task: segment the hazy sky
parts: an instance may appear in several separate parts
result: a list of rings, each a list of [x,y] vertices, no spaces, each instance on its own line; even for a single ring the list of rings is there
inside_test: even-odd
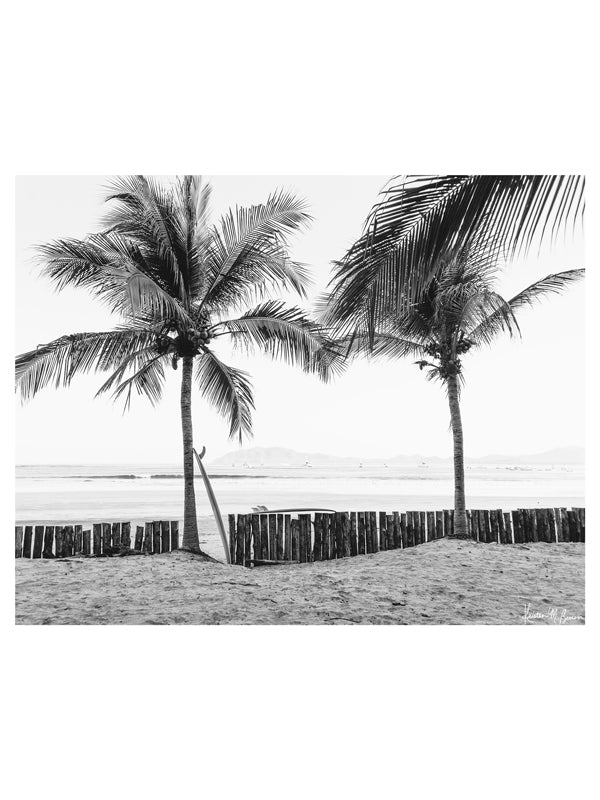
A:
[[[408,453],[448,456],[452,453],[447,400],[440,385],[427,381],[410,359],[400,362],[356,363],[331,385],[262,356],[230,355],[219,342],[219,355],[252,373],[255,392],[254,438],[247,445],[278,446],[366,458]],[[584,286],[583,282],[519,315],[523,340],[498,339],[494,345],[464,358],[465,384],[462,401],[466,453],[472,457],[492,453],[523,454],[565,445],[584,445]],[[93,399],[104,378],[100,375],[77,377],[69,389],[47,388],[26,405],[16,399],[16,463],[179,462],[181,453],[178,388],[181,372],[168,371],[163,401],[156,408],[136,394],[127,415],[107,397]],[[119,322],[83,290],[66,290],[57,294],[32,260],[34,245],[57,237],[81,237],[98,229],[107,177],[56,177],[17,178],[16,348],[19,353],[67,333],[110,329]],[[212,208],[215,221],[229,206],[262,202],[273,189],[286,187],[307,199],[315,222],[292,242],[292,257],[311,266],[314,274],[313,298],[327,286],[331,260],[339,259],[358,235],[378,192],[389,176],[207,176],[213,185]],[[507,297],[550,272],[585,266],[581,236],[504,269],[498,289]],[[239,447],[228,439],[228,425],[196,394],[193,414],[195,446],[207,445],[207,460]]]

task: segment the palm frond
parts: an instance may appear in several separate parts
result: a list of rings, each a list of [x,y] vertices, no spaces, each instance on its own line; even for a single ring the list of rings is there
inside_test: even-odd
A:
[[[223,417],[228,418],[230,427],[229,433],[230,437],[238,436],[241,444],[244,435],[250,437],[252,433],[252,412],[254,405],[251,384],[246,373],[223,363],[212,351],[207,350],[197,358],[195,376],[202,395]]]
[[[146,255],[136,242],[114,233],[94,233],[84,240],[69,239],[57,240],[39,247],[38,254],[43,264],[43,274],[49,277],[59,290],[67,286],[87,288],[91,293],[106,303],[111,311],[126,315],[148,308],[189,323],[189,316],[180,301],[170,293],[169,287],[162,278],[160,265],[156,259]]]
[[[154,405],[161,399],[164,382],[164,366],[166,359],[164,355],[158,355],[151,349],[146,349],[131,356],[121,365],[97,392],[96,396],[113,389],[113,397],[115,401],[125,395],[124,412],[128,411],[131,403],[132,390],[136,388],[138,395],[144,395]],[[123,380],[124,373],[131,368],[136,370],[132,375]]]
[[[561,273],[551,274],[540,280],[535,282],[520,292],[508,301],[514,312],[524,306],[532,306],[536,300],[540,300],[544,295],[555,293],[561,293],[569,284],[582,280],[585,274],[585,269],[581,268],[559,272]]]
[[[515,314],[524,307],[531,306],[547,294],[560,293],[570,284],[584,278],[585,269],[576,269],[550,275],[532,284],[509,300],[498,302],[495,309],[490,302],[486,307],[481,319],[474,327],[466,331],[466,337],[476,343],[482,343],[489,344],[498,334],[508,331],[512,336],[513,328],[518,331],[518,325]]]
[[[223,321],[214,328],[217,334],[226,333],[230,335],[235,346],[249,351],[257,349],[275,358],[300,367],[305,372],[318,374],[325,382],[335,373],[343,369],[343,358],[338,347],[310,317],[297,307],[288,307],[281,301],[267,301],[238,318]]]
[[[307,225],[311,218],[306,211],[304,202],[288,193],[279,192],[270,196],[265,204],[231,210],[222,218],[219,226],[213,229],[212,246],[208,259],[209,273],[203,304],[215,308],[238,304],[248,298],[252,292],[261,292],[265,284],[281,289],[294,291],[304,297],[309,275],[304,266],[289,259],[287,248],[287,241],[290,235],[297,232]]]
[[[106,199],[111,205],[104,218],[104,222],[109,231],[136,243],[146,254],[155,253],[155,261],[161,273],[162,282],[171,295],[186,306],[189,295],[189,278],[187,258],[187,233],[181,205],[175,192],[171,191],[151,177],[140,175],[114,178]]]
[[[580,176],[512,176],[474,175],[470,176],[413,176],[394,179],[382,192],[381,198],[368,216],[364,233],[335,268],[331,284],[331,297],[339,329],[348,329],[353,320],[366,318],[367,327],[372,332],[387,313],[403,313],[407,303],[414,302],[434,273],[437,261],[447,249],[476,245],[483,251],[502,251],[508,259],[517,253],[525,254],[534,243],[555,238],[559,232],[582,221],[584,210],[584,178]]]
[[[340,338],[336,342],[347,358],[364,357],[371,359],[384,358],[392,360],[409,356],[422,356],[426,342],[419,342],[396,334],[377,331],[373,337],[363,334],[358,334]]]
[[[176,205],[181,219],[180,227],[185,241],[185,257],[188,293],[191,302],[197,300],[203,295],[203,291],[207,277],[206,273],[208,256],[211,244],[211,232],[208,225],[209,211],[209,202],[212,190],[210,184],[202,182],[201,177],[196,175],[187,175],[177,180],[176,190],[178,201]]]
[[[18,356],[15,363],[16,387],[24,401],[28,400],[52,382],[57,387],[70,385],[72,378],[77,374],[83,374],[93,371],[107,371],[118,367],[133,355],[148,348],[154,339],[154,333],[141,329],[130,329],[104,332],[69,334]]]

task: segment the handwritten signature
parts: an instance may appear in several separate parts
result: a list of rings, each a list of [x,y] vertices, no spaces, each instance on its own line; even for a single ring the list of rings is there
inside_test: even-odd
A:
[[[521,618],[525,624],[531,624],[536,620],[549,620],[551,624],[561,625],[584,620],[584,617],[580,615],[574,615],[568,614],[565,608],[550,607],[547,612],[531,611],[531,603],[526,603],[524,607],[524,613]]]

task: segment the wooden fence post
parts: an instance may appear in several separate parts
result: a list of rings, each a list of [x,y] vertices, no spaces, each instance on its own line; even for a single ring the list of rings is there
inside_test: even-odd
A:
[[[144,530],[143,526],[138,525],[136,528],[136,533],[134,543],[134,550],[141,553],[142,549],[143,540],[144,534]]]
[[[179,520],[170,520],[170,547],[171,551],[178,550],[179,548]]]
[[[15,526],[15,558],[21,558],[23,553],[23,526]]]
[[[483,541],[487,543],[491,542],[491,527],[490,514],[489,509],[484,509],[480,516],[480,520],[483,520],[483,528],[484,536]]]
[[[555,522],[554,541],[556,542],[561,542],[561,515],[560,508],[554,508],[554,518]]]
[[[314,525],[314,561],[321,561],[322,559],[323,546],[322,541],[323,536],[322,527],[322,513],[319,512],[315,512]]]
[[[543,540],[543,520],[540,513],[540,509],[534,509],[529,513],[528,509],[519,509],[521,520],[522,518],[522,539],[523,543],[528,543],[533,541],[533,536],[536,535],[536,541],[538,541],[541,534]]]
[[[291,519],[291,547],[292,559],[290,560],[296,561],[300,560],[299,548],[300,550],[299,537],[299,526],[300,528],[299,520],[294,518],[295,519]]]
[[[170,525],[169,521],[162,520],[159,522],[160,528],[161,552],[170,552]]]
[[[569,529],[568,522],[567,509],[561,506],[560,511],[560,526],[559,533],[560,531],[559,541],[564,542],[569,542]]]
[[[333,537],[335,544],[336,559],[344,557],[344,547],[343,534],[342,517],[341,512],[335,512],[333,520],[334,525],[333,532]]]
[[[237,519],[236,544],[235,561],[234,563],[243,567],[244,563],[245,530],[246,515],[238,514]]]
[[[420,543],[425,543],[427,540],[427,512],[419,512],[419,523],[420,539]]]
[[[547,508],[543,509],[544,525],[544,532],[545,536],[544,541],[547,543],[552,543],[553,539],[553,510]]]
[[[44,538],[44,544],[43,548],[42,557],[47,559],[54,557],[53,552],[54,530],[54,526],[46,526]]]
[[[380,538],[379,542],[381,551],[387,550],[387,520],[385,512],[379,512],[379,530]]]
[[[84,556],[91,556],[91,529],[87,529],[82,531],[82,551]]]
[[[365,520],[365,551],[367,555],[373,552],[373,547],[371,529],[371,523],[370,512],[364,512]]]
[[[346,557],[351,557],[350,531],[350,521],[348,512],[342,512],[341,519],[342,536],[343,556]]]
[[[551,508],[546,510],[548,523],[547,538],[548,543],[554,543],[556,540],[556,535],[555,530],[556,526],[555,519],[555,512],[553,508]]]
[[[34,533],[33,547],[32,558],[37,559],[41,558],[42,552],[43,542],[44,526],[35,526]]]
[[[322,513],[321,554],[322,560],[329,560],[332,558],[331,531],[331,514],[327,513]]]
[[[118,522],[113,522],[111,528],[112,526],[111,537],[111,546],[113,550],[119,550],[121,545],[121,524]]]
[[[229,534],[229,549],[230,563],[235,565],[236,545],[236,518],[235,514],[228,514]]]
[[[419,512],[419,521],[420,539],[420,543],[425,543],[427,539],[426,538],[426,512],[422,511],[424,512]]]
[[[299,517],[299,560],[303,563],[310,561],[310,515],[300,514]]]
[[[442,511],[435,511],[436,521],[436,539],[440,539],[444,537],[443,516]]]
[[[406,546],[410,547],[414,546],[415,542],[414,538],[413,515],[413,511],[406,511]]]
[[[511,512],[504,512],[503,516],[504,518],[504,523],[506,542],[508,544],[513,544],[513,533],[512,516]]]
[[[399,512],[395,511],[392,516],[393,516],[393,548],[397,549],[401,548],[401,537],[400,516]]]
[[[517,509],[512,511],[513,524],[514,544],[523,544],[523,518],[522,509]]]
[[[529,521],[530,519],[531,537],[531,541],[535,542],[539,541],[538,522],[535,508],[528,511]]]
[[[490,525],[490,529],[491,533],[490,540],[491,543],[499,543],[499,527],[497,511],[495,510],[490,510],[489,513]]]
[[[380,549],[378,534],[377,525],[377,519],[376,512],[372,511],[374,512],[369,512],[370,516],[370,522],[372,545],[372,552],[377,553]]]
[[[161,538],[160,521],[156,520],[152,522],[153,532],[153,553],[158,555],[161,551]]]
[[[27,558],[31,558],[33,527],[31,526],[25,526],[24,533],[23,544],[22,557]]]
[[[480,509],[478,513],[479,531],[480,541],[486,543],[488,539],[486,521],[484,510]]]
[[[550,542],[549,531],[550,526],[549,522],[547,509],[543,508],[537,508],[538,528],[538,541],[543,542]]]
[[[64,526],[55,526],[55,555],[58,559],[64,557]]]
[[[278,561],[284,561],[284,523],[283,514],[277,514],[277,553],[276,557]]]
[[[269,514],[268,517],[269,550],[269,554],[268,558],[272,560],[276,560],[277,546],[276,514]]]
[[[73,526],[68,525],[63,528],[63,548],[65,557],[69,557],[73,555]]]
[[[102,547],[104,555],[109,555],[111,551],[111,525],[108,523],[102,523],[103,537],[103,545]]]
[[[583,507],[578,509],[580,525],[580,541],[585,543],[585,507]]]
[[[567,512],[569,524],[569,542],[579,542],[580,540],[581,525],[577,513],[572,509]]]
[[[471,512],[471,516],[473,537],[476,541],[480,541],[479,522],[479,510],[474,508]]]
[[[144,529],[143,552],[147,554],[152,554],[153,550],[153,527],[152,522],[144,522]]]
[[[350,512],[350,555],[354,556],[358,555],[358,549],[357,526],[357,512]]]
[[[244,545],[244,566],[250,568],[252,561],[252,515],[246,515],[245,522]]]
[[[357,544],[358,550],[358,554],[362,555],[366,553],[366,545],[365,522],[365,512],[358,512],[358,539]]]
[[[131,523],[127,521],[121,523],[121,547],[127,550],[131,550]]]
[[[532,542],[545,541],[545,525],[544,521],[543,510],[539,509],[523,510],[524,528],[524,534],[523,538],[524,542]]]
[[[505,520],[505,516],[502,510],[498,509],[496,512],[498,521],[499,539],[499,543],[503,544],[507,544],[507,534]]]
[[[389,550],[394,549],[394,519],[393,514],[386,514],[386,549]]]
[[[265,514],[261,514],[259,520],[261,535],[261,554],[260,556],[261,560],[269,560],[269,547],[268,524],[268,516]]]
[[[102,539],[101,524],[94,523],[92,526],[93,538],[93,556],[100,556],[102,553]],[[56,530],[56,553],[58,556],[58,527]]]
[[[253,548],[253,557],[254,561],[261,559],[261,539],[259,518],[259,514],[252,514],[251,519],[252,540]]]
[[[472,516],[472,511],[467,509],[465,512],[466,520],[467,534],[470,538],[477,539],[476,535],[474,531]]]
[[[403,550],[408,546],[407,529],[407,512],[400,512],[400,532],[401,544]]]
[[[64,527],[65,533],[65,556],[73,556],[75,553],[75,529],[73,525],[69,525]]]
[[[421,541],[420,520],[420,515],[418,511],[412,511],[413,532],[413,536],[414,546],[418,545]]]
[[[74,525],[74,555],[81,555],[83,547],[83,530],[82,525]]]

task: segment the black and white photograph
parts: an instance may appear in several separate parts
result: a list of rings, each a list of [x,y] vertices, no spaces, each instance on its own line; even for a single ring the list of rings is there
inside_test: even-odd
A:
[[[212,624],[290,625],[583,624],[585,525],[583,387],[583,338],[585,181],[582,175],[221,176],[20,177],[17,179],[17,424],[16,507],[16,619],[18,624]]]
[[[15,800],[551,800],[596,798],[600,591],[597,527],[600,468],[597,359],[600,240],[596,20],[589,2],[437,0],[195,2],[31,0],[4,9],[2,171],[4,393],[2,515],[6,522],[2,615],[3,795]]]

